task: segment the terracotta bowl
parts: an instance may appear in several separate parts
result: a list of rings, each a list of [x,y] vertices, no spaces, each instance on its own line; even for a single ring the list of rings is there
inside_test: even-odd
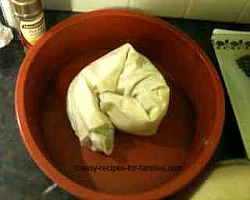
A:
[[[15,102],[16,115],[22,138],[33,159],[49,178],[66,190],[80,198],[93,199],[153,199],[165,197],[173,194],[191,182],[193,178],[199,174],[211,157],[219,141],[224,120],[224,98],[221,83],[213,65],[200,47],[183,33],[171,25],[155,17],[126,10],[101,10],[78,15],[62,22],[55,26],[42,37],[27,55],[22,64],[16,85]],[[109,156],[93,152],[81,146],[70,126],[65,110],[65,98],[68,85],[76,74],[89,63],[102,55],[129,41],[137,50],[149,58],[163,74],[171,89],[170,107],[156,135],[149,137],[139,137],[116,131],[114,152]],[[91,170],[91,166],[99,167],[96,172]],[[105,171],[102,166],[107,166]],[[109,171],[113,168],[117,171]]]

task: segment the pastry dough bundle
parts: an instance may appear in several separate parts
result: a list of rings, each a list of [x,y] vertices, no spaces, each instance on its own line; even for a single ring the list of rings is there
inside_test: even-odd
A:
[[[143,136],[148,136],[156,133],[157,129],[167,110],[169,103],[170,90],[162,75],[148,59],[134,49],[131,45],[127,43],[103,56],[82,69],[78,75],[73,80],[68,88],[67,97],[67,112],[71,125],[82,145],[87,146],[94,151],[101,151],[108,155],[112,152],[114,145],[114,135],[115,127],[127,133]]]

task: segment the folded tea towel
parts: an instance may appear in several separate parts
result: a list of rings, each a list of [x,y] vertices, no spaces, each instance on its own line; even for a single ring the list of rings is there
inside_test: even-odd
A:
[[[167,110],[169,103],[170,90],[164,78],[151,62],[144,56],[135,50],[131,45],[127,43],[103,56],[82,69],[78,75],[73,80],[68,88],[67,99],[67,112],[72,127],[79,139],[82,145],[86,145],[94,151],[101,151],[107,154],[112,152],[114,144],[114,126],[119,129],[127,133],[143,136],[148,136],[156,133],[157,129]]]

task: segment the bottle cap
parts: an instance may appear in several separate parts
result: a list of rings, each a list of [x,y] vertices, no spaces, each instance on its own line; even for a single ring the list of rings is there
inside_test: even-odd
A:
[[[14,14],[19,17],[31,17],[36,15],[40,13],[42,9],[43,6],[41,0],[11,0],[13,6]]]

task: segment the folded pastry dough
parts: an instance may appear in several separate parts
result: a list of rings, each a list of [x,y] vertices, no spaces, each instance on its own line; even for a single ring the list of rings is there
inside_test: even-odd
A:
[[[136,51],[131,45],[127,43],[103,56],[82,69],[78,75],[73,80],[68,88],[67,99],[67,112],[71,125],[82,145],[86,145],[94,151],[101,151],[107,154],[112,152],[114,144],[114,127],[115,127],[127,133],[143,136],[148,136],[156,133],[157,129],[167,110],[169,103],[170,90],[162,75],[146,57]]]

